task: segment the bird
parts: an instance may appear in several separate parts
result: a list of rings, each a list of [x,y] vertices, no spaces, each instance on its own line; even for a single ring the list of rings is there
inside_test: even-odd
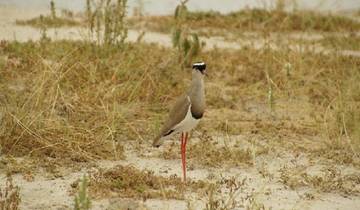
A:
[[[182,163],[183,181],[186,182],[186,146],[189,134],[189,132],[195,128],[204,114],[205,108],[205,95],[204,78],[206,74],[206,66],[205,62],[197,62],[192,64],[192,78],[190,86],[188,90],[182,95],[177,99],[174,105],[170,111],[167,119],[160,130],[159,134],[154,138],[152,146],[159,147],[164,141],[172,136],[177,134],[181,134],[181,155]]]

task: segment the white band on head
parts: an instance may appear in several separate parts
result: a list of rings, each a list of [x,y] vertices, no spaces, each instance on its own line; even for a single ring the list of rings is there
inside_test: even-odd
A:
[[[197,66],[197,65],[201,66],[206,64],[203,62],[198,62],[193,64],[193,65]]]

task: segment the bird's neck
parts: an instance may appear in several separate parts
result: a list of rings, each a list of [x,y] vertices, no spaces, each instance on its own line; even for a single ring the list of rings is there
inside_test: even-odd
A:
[[[198,98],[196,99],[201,100],[203,99],[205,94],[204,85],[204,80],[203,76],[200,72],[196,71],[197,72],[193,72],[191,86],[190,85],[189,95],[191,99]]]

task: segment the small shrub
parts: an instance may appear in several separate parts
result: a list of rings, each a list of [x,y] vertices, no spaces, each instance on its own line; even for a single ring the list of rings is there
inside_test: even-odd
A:
[[[92,37],[95,28],[97,41],[98,45],[103,44],[107,46],[111,45],[115,45],[120,48],[124,47],[125,41],[128,35],[128,29],[125,21],[127,0],[117,0],[115,3],[110,0],[100,0],[96,5],[93,10],[89,1],[86,2],[86,8],[87,26]]]
[[[185,24],[187,17],[188,12],[187,8],[185,4],[186,4],[188,0],[184,0],[186,1],[181,1],[181,4],[176,7],[174,15],[174,20],[175,22],[172,31],[172,39],[173,47],[177,49],[179,54],[179,59],[180,63],[184,66],[189,66],[192,62],[193,57],[199,54],[200,50],[200,43],[198,35],[195,33],[189,33],[190,30]]]
[[[53,0],[51,0],[50,3],[51,17],[54,19],[58,18],[56,17],[56,13],[55,4]]]
[[[85,174],[79,184],[79,187],[77,195],[75,197],[74,210],[86,210],[90,209],[91,205],[90,198],[87,192],[88,183],[88,179]]]

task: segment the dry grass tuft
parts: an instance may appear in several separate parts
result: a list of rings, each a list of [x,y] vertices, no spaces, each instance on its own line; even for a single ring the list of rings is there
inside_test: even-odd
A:
[[[96,197],[109,197],[136,198],[140,198],[144,199],[153,198],[176,199],[184,199],[183,191],[191,189],[193,191],[204,190],[208,184],[202,181],[193,181],[189,180],[185,185],[181,179],[174,176],[167,178],[161,176],[157,176],[151,171],[141,171],[131,166],[116,166],[118,167],[105,171],[101,171],[91,176],[89,189],[91,194]]]
[[[5,210],[15,210],[19,209],[19,205],[21,201],[19,193],[20,193],[19,187],[15,186],[12,181],[12,177],[8,176],[6,182],[6,183],[3,189],[0,188],[0,209]]]

